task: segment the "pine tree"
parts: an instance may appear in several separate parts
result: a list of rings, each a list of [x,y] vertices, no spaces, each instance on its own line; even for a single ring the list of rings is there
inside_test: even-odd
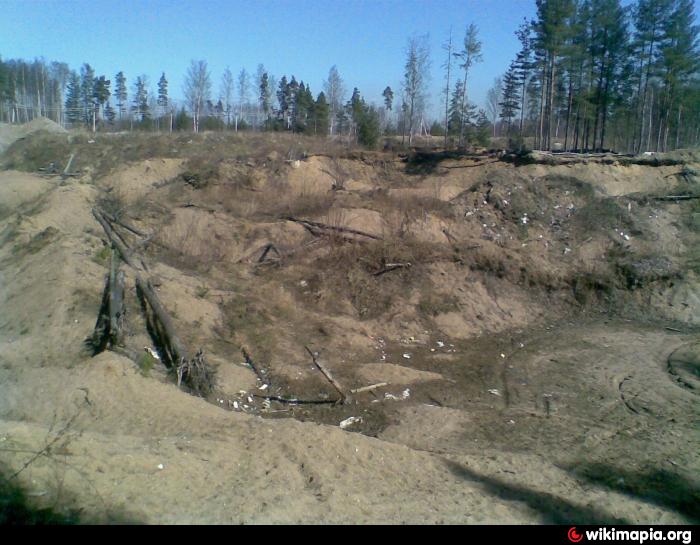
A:
[[[94,105],[97,115],[97,119],[99,119],[99,114],[101,108],[102,110],[109,99],[111,95],[110,88],[111,83],[110,80],[106,80],[105,76],[101,76],[95,79],[94,84],[94,96],[93,94]]]
[[[95,76],[94,69],[87,63],[81,68],[80,91],[80,106],[83,110],[83,119],[86,124],[92,124],[93,118],[93,114],[95,110],[94,100],[95,90]]]
[[[289,97],[290,99],[289,88],[288,90],[289,84],[285,74],[279,82],[278,89],[276,95],[278,100],[279,110],[279,118],[283,121],[285,120],[287,115],[290,108]]]
[[[382,94],[384,100],[384,104],[387,111],[391,111],[392,109],[394,94],[390,86],[387,86],[384,90]]]
[[[512,122],[521,106],[521,98],[519,94],[520,88],[520,82],[517,73],[517,66],[514,61],[510,66],[503,79],[502,100],[499,104],[501,108],[500,117],[506,124],[506,134],[510,136]]]
[[[314,134],[320,134],[325,135],[328,133],[329,119],[329,107],[324,93],[320,92],[315,102],[313,110],[314,116]]]
[[[165,73],[163,72],[158,82],[158,90],[157,105],[159,106],[161,115],[167,111],[169,103],[168,90],[168,82],[166,78]]]
[[[461,93],[462,103],[461,109],[464,113],[467,107],[467,84],[469,71],[474,64],[482,61],[482,55],[481,53],[482,43],[478,38],[478,30],[475,24],[470,24],[466,31],[463,44],[463,50],[454,54],[461,62],[460,66],[464,71],[464,77],[462,81],[463,88]],[[464,143],[466,125],[463,115],[460,127],[460,145]]]
[[[267,71],[263,73],[260,79],[259,97],[259,101],[261,109],[266,119],[266,122],[269,121],[270,112],[271,108],[271,94],[269,78]]]
[[[74,70],[70,75],[67,87],[66,101],[65,104],[66,116],[69,121],[75,123],[83,120],[83,112],[81,106],[81,83],[79,75]]]
[[[457,80],[454,88],[450,102],[447,131],[449,135],[458,135],[464,124],[464,113],[463,86],[461,80]]]
[[[136,121],[143,122],[150,118],[150,114],[148,102],[147,81],[146,76],[138,76],[134,85],[134,97],[132,106],[132,110],[136,115]]]
[[[122,71],[116,74],[115,81],[115,97],[118,114],[121,121],[122,117],[126,112],[126,107],[128,98],[127,93],[126,79]]]

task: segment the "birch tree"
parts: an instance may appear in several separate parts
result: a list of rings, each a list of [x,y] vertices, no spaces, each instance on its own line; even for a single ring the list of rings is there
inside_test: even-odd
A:
[[[195,133],[199,132],[200,118],[207,102],[211,97],[211,78],[206,61],[202,60],[197,61],[192,60],[186,76],[184,87],[184,93],[193,117],[193,130]]]

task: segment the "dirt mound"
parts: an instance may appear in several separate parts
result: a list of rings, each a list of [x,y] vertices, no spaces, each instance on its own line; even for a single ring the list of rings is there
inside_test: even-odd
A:
[[[66,133],[67,131],[53,121],[47,118],[40,117],[21,125],[15,125],[0,123],[0,155],[15,142],[32,134],[41,131],[45,131],[51,133]]]

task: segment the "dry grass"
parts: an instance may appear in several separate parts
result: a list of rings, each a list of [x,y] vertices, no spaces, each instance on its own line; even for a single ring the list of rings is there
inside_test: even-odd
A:
[[[175,217],[169,225],[159,230],[156,241],[161,250],[161,257],[174,261],[176,265],[192,270],[200,270],[207,269],[223,259],[223,251],[221,244],[217,244],[210,220],[203,213],[194,212],[180,218]]]

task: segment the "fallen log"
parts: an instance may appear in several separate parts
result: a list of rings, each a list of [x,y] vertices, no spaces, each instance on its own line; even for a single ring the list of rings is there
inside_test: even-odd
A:
[[[101,211],[102,215],[108,220],[112,223],[115,223],[126,229],[131,232],[131,233],[141,237],[147,237],[148,235],[131,225],[125,222],[119,218],[108,213],[104,211]]]
[[[103,228],[110,241],[116,248],[119,252],[122,258],[128,265],[137,270],[141,269],[133,260],[131,257],[131,253],[128,249],[125,243],[112,228],[106,218],[104,218],[99,210],[93,208],[92,211],[93,215]]]
[[[125,277],[124,272],[119,270],[119,260],[113,248],[111,262],[109,284],[109,342],[111,346],[117,346],[122,344],[123,336],[124,310],[124,291]]]
[[[266,396],[258,394],[252,394],[252,398],[253,397],[270,401],[275,401],[286,404],[290,404],[294,405],[301,404],[309,404],[313,405],[326,404],[337,404],[340,400],[335,399],[331,399],[325,400],[287,398],[280,396]]]
[[[213,377],[205,362],[202,350],[198,351],[192,359],[176,332],[173,322],[150,284],[141,277],[139,268],[131,257],[133,253],[113,229],[109,223],[97,209],[92,209],[93,214],[105,231],[109,239],[119,252],[123,260],[134,269],[134,275],[137,289],[150,306],[158,322],[160,331],[157,332],[171,364],[176,370],[179,387],[183,381],[198,394],[206,394],[210,392],[213,384]]]
[[[700,195],[670,195],[666,196],[653,197],[654,200],[665,201],[673,201],[684,200],[699,199]]]
[[[344,403],[347,399],[347,397],[343,390],[341,386],[337,381],[332,375],[328,369],[317,359],[317,355],[313,352],[305,345],[305,348],[312,358],[314,364],[334,387],[341,397],[340,402]]]
[[[295,218],[290,216],[285,218],[286,220],[298,223],[310,230],[314,228],[322,230],[328,230],[343,233],[347,233],[362,236],[376,240],[383,240],[382,237],[354,229],[345,227],[333,226],[321,223]]]
[[[189,361],[188,354],[177,334],[171,319],[169,315],[162,305],[154,290],[139,274],[135,272],[135,279],[137,288],[147,301],[161,325],[164,344],[171,362],[177,367],[181,365],[183,361]]]

